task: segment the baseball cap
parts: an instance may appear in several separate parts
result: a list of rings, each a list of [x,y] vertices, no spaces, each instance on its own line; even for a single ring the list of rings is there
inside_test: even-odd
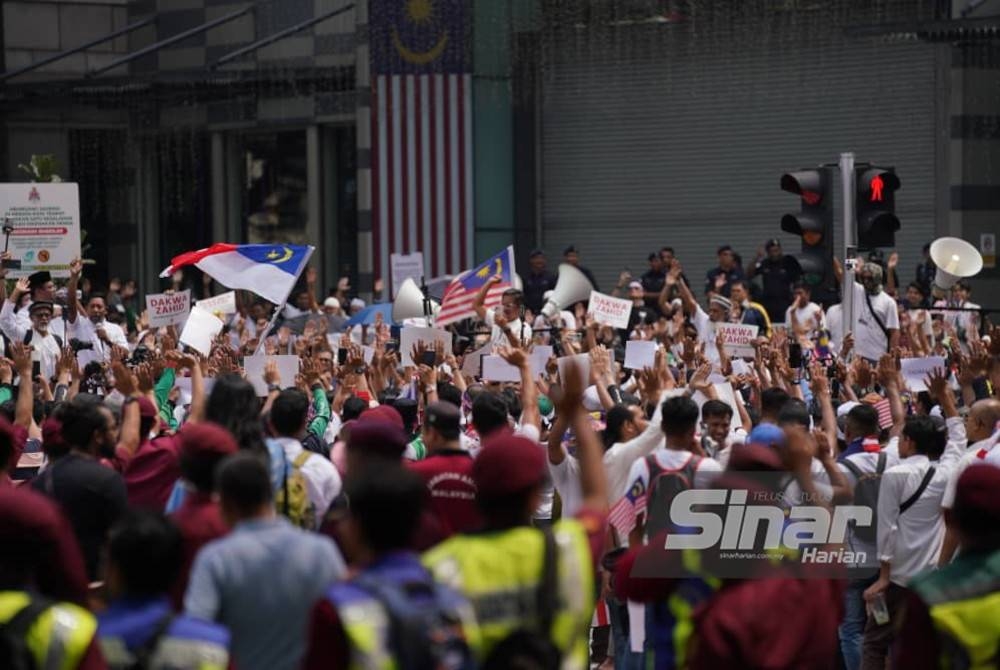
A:
[[[407,445],[407,440],[402,427],[402,418],[398,419],[399,425],[392,422],[367,416],[370,410],[362,414],[362,417],[352,424],[347,442],[347,449],[392,459],[401,459]],[[392,408],[382,405],[389,409],[395,412]]]
[[[539,484],[543,481],[545,474],[544,450],[536,443],[524,437],[512,434],[505,434],[487,442],[478,455],[473,465],[472,477],[481,498],[501,498],[527,492],[530,488]]]
[[[450,433],[454,434],[460,432],[460,411],[454,404],[443,401],[438,401],[428,405],[425,410],[424,421],[426,425],[446,434]]]
[[[747,439],[746,444],[751,446],[755,445],[768,447],[784,445],[786,438],[783,430],[774,424],[768,423],[762,423],[753,429]]]
[[[367,409],[362,412],[360,416],[361,420],[387,423],[397,428],[401,431],[404,430],[404,422],[402,416],[398,410],[391,405],[383,404],[376,407]]]
[[[239,450],[239,446],[231,433],[222,426],[212,422],[200,422],[198,423],[186,423],[177,434],[181,454],[189,457],[208,456],[223,456],[235,453]]]

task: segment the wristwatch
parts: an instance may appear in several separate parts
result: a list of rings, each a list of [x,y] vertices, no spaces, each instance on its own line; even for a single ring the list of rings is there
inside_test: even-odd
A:
[[[281,389],[280,385],[276,384],[268,384],[267,389],[269,393],[272,392],[279,392],[282,390]]]

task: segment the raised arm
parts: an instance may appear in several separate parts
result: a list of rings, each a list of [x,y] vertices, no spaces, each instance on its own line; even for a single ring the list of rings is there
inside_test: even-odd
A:
[[[607,482],[602,457],[602,451],[597,436],[594,432],[582,404],[584,385],[582,373],[574,363],[566,367],[563,383],[563,396],[557,409],[559,416],[568,417],[568,421],[578,440],[577,457],[580,467],[580,477],[582,501],[581,508],[593,510],[603,513],[607,508]]]
[[[499,354],[505,361],[519,369],[521,384],[521,398],[522,404],[521,425],[531,425],[540,430],[541,424],[541,416],[538,408],[537,389],[532,374],[530,360],[525,350],[520,348],[504,348],[500,349]]]
[[[473,306],[478,317],[482,320],[486,320],[487,310],[485,306],[486,297],[490,289],[496,284],[502,281],[501,276],[497,275],[492,277],[483,284],[476,296]]]
[[[80,310],[80,306],[77,296],[78,285],[82,274],[83,266],[82,261],[77,258],[70,262],[70,276],[67,288],[67,311],[66,320],[70,323],[75,323]]]
[[[33,421],[33,405],[34,401],[33,394],[31,347],[18,342],[12,342],[10,349],[15,368],[19,377],[19,383],[15,414],[15,424],[29,429]]]

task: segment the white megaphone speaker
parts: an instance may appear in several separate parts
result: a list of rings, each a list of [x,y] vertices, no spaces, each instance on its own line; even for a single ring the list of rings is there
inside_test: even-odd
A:
[[[586,276],[579,270],[570,264],[560,264],[557,285],[541,311],[547,318],[553,318],[562,310],[578,302],[585,301],[589,299],[593,286]]]
[[[401,323],[407,319],[421,319],[425,317],[424,304],[424,295],[417,283],[411,278],[407,278],[401,285],[393,302],[392,317],[394,322]],[[432,315],[437,313],[441,306],[431,299],[430,303]]]
[[[943,298],[956,282],[961,278],[970,277],[979,273],[983,266],[983,260],[979,251],[971,244],[963,239],[952,237],[942,237],[932,243],[929,251],[931,259],[937,268],[932,288],[935,297]]]

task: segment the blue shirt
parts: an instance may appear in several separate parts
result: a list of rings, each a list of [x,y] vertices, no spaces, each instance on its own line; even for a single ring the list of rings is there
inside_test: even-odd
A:
[[[196,557],[184,603],[188,615],[225,624],[232,633],[232,652],[236,666],[243,670],[292,670],[298,668],[305,653],[309,616],[314,604],[334,581],[344,576],[346,569],[341,554],[330,539],[298,529],[279,516],[241,522],[225,537],[206,545]]]
[[[283,477],[286,465],[286,460],[281,445],[273,439],[266,439],[265,444],[268,450],[271,476],[273,490],[276,494],[283,485]],[[166,514],[172,514],[180,508],[184,501],[188,491],[187,486],[183,480],[178,480],[175,484],[164,510]]]

